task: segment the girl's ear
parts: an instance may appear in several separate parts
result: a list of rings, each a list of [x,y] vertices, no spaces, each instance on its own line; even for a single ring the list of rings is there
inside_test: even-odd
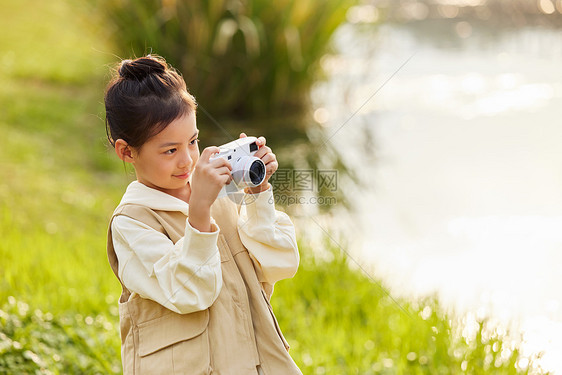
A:
[[[117,155],[121,160],[125,162],[132,163],[134,160],[132,150],[128,143],[122,139],[119,139],[115,141],[115,151]]]

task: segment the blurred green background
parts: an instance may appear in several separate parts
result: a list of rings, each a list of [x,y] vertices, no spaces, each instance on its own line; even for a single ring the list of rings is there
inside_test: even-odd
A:
[[[355,4],[347,0],[264,1],[141,1],[127,0],[77,1],[0,0],[0,131],[0,351],[0,374],[117,374],[121,372],[117,303],[121,288],[107,265],[105,247],[107,222],[132,176],[113,155],[105,140],[103,90],[117,61],[151,52],[164,56],[183,73],[201,108],[198,119],[204,144],[220,144],[243,130],[266,135],[287,168],[304,158],[310,166],[342,166],[336,153],[327,152],[327,159],[298,151],[314,140],[315,124],[310,118],[308,91],[323,76],[319,62],[330,49],[330,38],[338,26],[346,20],[346,10]],[[434,299],[411,301],[390,299],[378,280],[373,281],[350,263],[328,239],[321,251],[301,241],[302,263],[296,278],[278,283],[272,303],[292,348],[292,355],[305,374],[385,374],[526,373],[528,367],[517,368],[518,348],[512,341],[503,339],[508,334],[484,319],[457,318],[447,315]]]

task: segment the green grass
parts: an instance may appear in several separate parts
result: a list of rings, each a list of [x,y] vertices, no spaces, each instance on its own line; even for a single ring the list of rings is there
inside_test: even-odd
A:
[[[122,166],[105,147],[102,99],[108,61],[114,59],[108,53],[95,52],[112,50],[95,13],[85,3],[0,0],[0,22],[4,27],[0,47],[5,52],[0,61],[0,154],[0,370],[0,374],[102,374],[120,373],[117,301],[121,289],[108,264],[105,251],[107,222],[129,179]],[[416,301],[397,300],[406,314],[367,277],[347,264],[346,260],[328,242],[325,247],[332,257],[325,261],[316,258],[308,244],[301,244],[302,263],[296,278],[278,283],[273,298],[273,305],[292,349],[291,353],[305,374],[513,374],[518,353],[487,321],[471,321],[478,328],[465,337],[460,333],[464,326],[460,320],[444,313],[435,299]]]
[[[412,301],[390,298],[383,290],[384,284],[375,285],[361,270],[350,267],[347,256],[334,249],[327,243],[325,247],[332,256],[329,260],[318,260],[305,247],[302,265],[295,279],[282,282],[275,290],[273,306],[280,316],[279,320],[293,345],[293,355],[305,374],[456,374],[464,373],[479,374],[516,374],[517,349],[507,354],[512,349],[511,344],[491,322],[485,319],[479,320],[472,317],[455,318],[445,312],[434,298]],[[472,331],[461,332],[465,326],[463,319],[474,327]],[[502,350],[506,356],[502,359]]]

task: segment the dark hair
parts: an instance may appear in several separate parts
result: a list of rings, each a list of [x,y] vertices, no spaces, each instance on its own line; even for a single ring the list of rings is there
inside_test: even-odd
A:
[[[108,85],[104,99],[106,111],[106,131],[109,142],[114,146],[117,139],[123,139],[132,147],[139,148],[149,139],[160,132],[174,120],[195,110],[197,105],[193,96],[188,92],[185,82],[179,73],[169,66],[163,58],[155,55],[150,55],[132,60],[123,60],[119,65],[114,77]]]

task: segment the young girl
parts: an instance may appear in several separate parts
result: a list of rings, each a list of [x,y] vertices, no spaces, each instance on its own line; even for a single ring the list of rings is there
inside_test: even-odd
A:
[[[217,199],[218,193],[231,179],[231,165],[222,158],[210,159],[220,148],[208,147],[199,154],[195,99],[188,93],[184,79],[161,58],[151,55],[133,60],[124,60],[105,93],[107,135],[120,159],[134,166],[137,179],[129,185],[111,220],[107,247],[110,264],[123,289],[119,306],[124,374],[178,374],[287,375],[302,374],[288,354],[288,345],[281,332],[269,302],[275,281],[293,276],[298,268],[299,258],[293,225],[287,215],[274,209],[271,185],[266,181],[278,167],[276,158],[263,137],[258,138],[259,149],[255,155],[266,164],[266,179],[260,186],[246,189],[246,203],[238,206],[227,197]]]

